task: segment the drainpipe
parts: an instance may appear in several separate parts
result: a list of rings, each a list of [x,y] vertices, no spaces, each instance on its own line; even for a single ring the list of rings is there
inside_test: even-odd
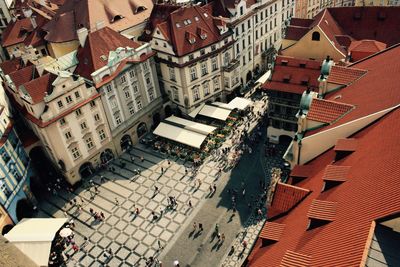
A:
[[[300,165],[300,159],[301,151],[302,143],[301,145],[301,140],[299,140],[298,143],[298,152],[297,165]]]

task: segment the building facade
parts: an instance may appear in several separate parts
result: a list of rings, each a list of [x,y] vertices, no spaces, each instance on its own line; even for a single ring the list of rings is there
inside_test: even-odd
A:
[[[88,34],[82,48],[78,52],[79,63],[74,72],[93,81],[100,94],[104,109],[111,132],[111,136],[118,154],[122,152],[137,142],[145,134],[152,129],[160,122],[162,115],[162,100],[157,76],[155,66],[154,56],[155,54],[152,50],[150,44],[140,44],[125,37],[107,27]]]
[[[8,106],[1,105],[0,108],[0,230],[3,233],[10,229],[12,225],[16,223],[24,217],[28,217],[32,215],[32,208],[36,201],[31,192],[30,187],[30,181],[31,177],[34,173],[31,167],[30,160],[15,130],[13,122],[9,117],[7,112]]]

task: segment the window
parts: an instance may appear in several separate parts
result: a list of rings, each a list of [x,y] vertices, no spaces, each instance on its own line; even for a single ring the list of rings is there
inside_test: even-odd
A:
[[[248,27],[249,30],[251,27],[251,21],[249,20],[247,21]]]
[[[80,125],[81,129],[83,130],[87,129],[87,127],[86,122],[82,122]]]
[[[129,105],[128,110],[129,108],[129,112],[132,116],[135,112],[135,110],[133,104],[131,105]]]
[[[127,90],[124,91],[125,97],[127,99],[131,98],[130,97],[130,92]]]
[[[236,53],[239,54],[240,52],[240,47],[238,42],[236,45]]]
[[[248,39],[248,44],[251,45],[251,36],[249,34]]]
[[[65,133],[65,137],[68,141],[71,137],[72,139],[72,136],[71,131],[70,133],[69,131]]]
[[[106,86],[106,90],[109,94],[112,90],[112,88],[111,84],[107,84]]]
[[[94,116],[94,120],[97,122],[98,121],[100,121],[100,117],[99,114],[95,114]]]
[[[154,91],[155,90],[152,89],[148,90],[148,93],[150,102],[154,100],[155,98]]]
[[[240,10],[240,15],[243,15],[243,7],[241,5]]]
[[[57,102],[59,108],[63,108],[63,104],[61,100]]]
[[[193,97],[194,101],[198,101],[200,98],[199,89],[197,88],[195,89],[193,89]]]
[[[148,71],[148,64],[149,63],[145,62],[142,64],[143,68],[144,71]]]
[[[94,145],[91,137],[90,137],[85,140],[86,144],[86,145],[88,149],[89,150],[94,147]]]
[[[218,69],[218,64],[217,57],[215,57],[211,59],[212,66],[212,70],[214,71]]]
[[[62,126],[66,124],[66,122],[64,118],[61,118],[59,121],[60,125]]]
[[[244,24],[245,23],[241,24],[242,33],[245,31]]]
[[[212,45],[211,48],[212,51],[215,51],[216,49],[216,45]]]
[[[207,62],[205,61],[201,63],[201,70],[202,76],[206,75],[208,73],[207,66]]]
[[[138,90],[137,84],[135,82],[133,85],[132,83],[133,90],[136,95],[139,91]]]
[[[205,49],[201,49],[200,51],[200,55],[205,55]]]
[[[196,79],[197,79],[196,67],[194,66],[192,67],[190,67],[190,76],[192,81]]]
[[[138,110],[142,109],[142,105],[141,100],[138,100],[136,101]]]
[[[206,96],[210,94],[209,82],[205,82],[203,85],[203,88],[204,96]]]
[[[74,159],[78,159],[80,157],[80,153],[77,147],[75,147],[71,149],[71,152]]]
[[[274,27],[278,26],[277,25],[277,20],[275,16],[274,21]]]
[[[80,94],[79,91],[77,91],[74,93],[76,98],[80,98]]]
[[[246,63],[246,57],[244,55],[242,59],[243,59],[243,67]]]
[[[102,130],[98,130],[100,131],[98,132],[100,140],[102,141],[106,139],[106,135],[104,129],[100,129]]]
[[[229,77],[225,77],[224,80],[224,86],[227,88],[231,87],[230,86],[230,81]]]
[[[151,85],[151,81],[149,75],[146,75],[145,80],[146,78],[146,83],[147,85]]]
[[[169,67],[169,74],[170,80],[175,81],[176,81],[175,71],[174,67]]]
[[[245,39],[243,39],[242,42],[242,46],[243,50],[244,50],[246,46],[245,43]]]
[[[92,108],[96,107],[96,102],[94,100],[90,102],[90,107]]]
[[[114,97],[110,99],[110,105],[112,109],[116,108],[117,106],[117,102],[115,98]]]
[[[81,109],[78,109],[75,111],[76,115],[77,116],[83,115],[82,114],[82,113]]]
[[[249,61],[253,59],[252,58],[251,51],[248,52],[249,57]]]
[[[71,96],[67,96],[66,99],[67,104],[71,103],[72,101],[72,97]]]
[[[192,54],[190,55],[189,56],[189,60],[193,60],[194,59],[194,55]]]
[[[120,82],[123,83],[127,82],[126,81],[126,78],[124,74],[120,77]]]
[[[115,114],[114,117],[116,124],[117,125],[121,124],[122,120],[121,122],[121,118],[119,114]]]
[[[312,41],[320,41],[320,33],[316,31],[312,33]]]
[[[231,61],[230,57],[230,53],[228,52],[227,51],[224,55],[224,65],[227,66],[230,62]]]
[[[216,78],[214,80],[214,91],[218,91],[220,89],[219,80],[220,79]]]
[[[179,95],[178,88],[174,87],[172,88],[173,90],[173,98],[175,101],[179,102]]]
[[[129,73],[129,75],[131,79],[135,77],[135,73],[134,70],[130,70]]]

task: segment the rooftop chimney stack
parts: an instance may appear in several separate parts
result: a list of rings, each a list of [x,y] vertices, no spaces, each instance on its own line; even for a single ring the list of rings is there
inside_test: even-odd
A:
[[[81,47],[84,47],[88,34],[88,29],[84,27],[82,28],[81,28],[77,30],[77,34]]]

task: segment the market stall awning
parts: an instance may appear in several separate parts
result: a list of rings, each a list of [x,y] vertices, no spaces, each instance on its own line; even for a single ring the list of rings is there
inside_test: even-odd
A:
[[[193,110],[193,111],[188,114],[188,116],[192,117],[190,118],[195,118],[201,110],[205,104],[204,103],[202,104],[198,107]]]
[[[170,124],[163,122],[162,121],[154,131],[154,134],[171,140],[177,142],[193,147],[198,148],[200,148],[202,143],[206,139],[207,135],[196,132]]]
[[[230,109],[220,107],[216,106],[208,105],[204,105],[204,106],[199,113],[201,115],[208,117],[214,118],[220,120],[225,121],[230,114],[232,110]]]
[[[261,84],[261,85],[263,84],[270,78],[271,74],[271,70],[268,71],[259,78],[256,82],[256,84]]]
[[[216,129],[216,127],[210,126],[205,124],[199,123],[181,118],[175,116],[171,116],[165,119],[167,122],[171,122],[178,125],[183,128],[189,130],[202,134],[207,135],[212,132]]]
[[[243,110],[247,108],[248,106],[252,104],[252,101],[248,99],[239,97],[235,97],[234,99],[230,101],[227,105],[228,108],[233,109]]]
[[[32,218],[21,220],[18,224],[13,227],[10,232],[5,235],[6,238],[39,266],[47,266],[51,249],[52,242],[57,232],[66,223],[67,219],[65,218]]]

